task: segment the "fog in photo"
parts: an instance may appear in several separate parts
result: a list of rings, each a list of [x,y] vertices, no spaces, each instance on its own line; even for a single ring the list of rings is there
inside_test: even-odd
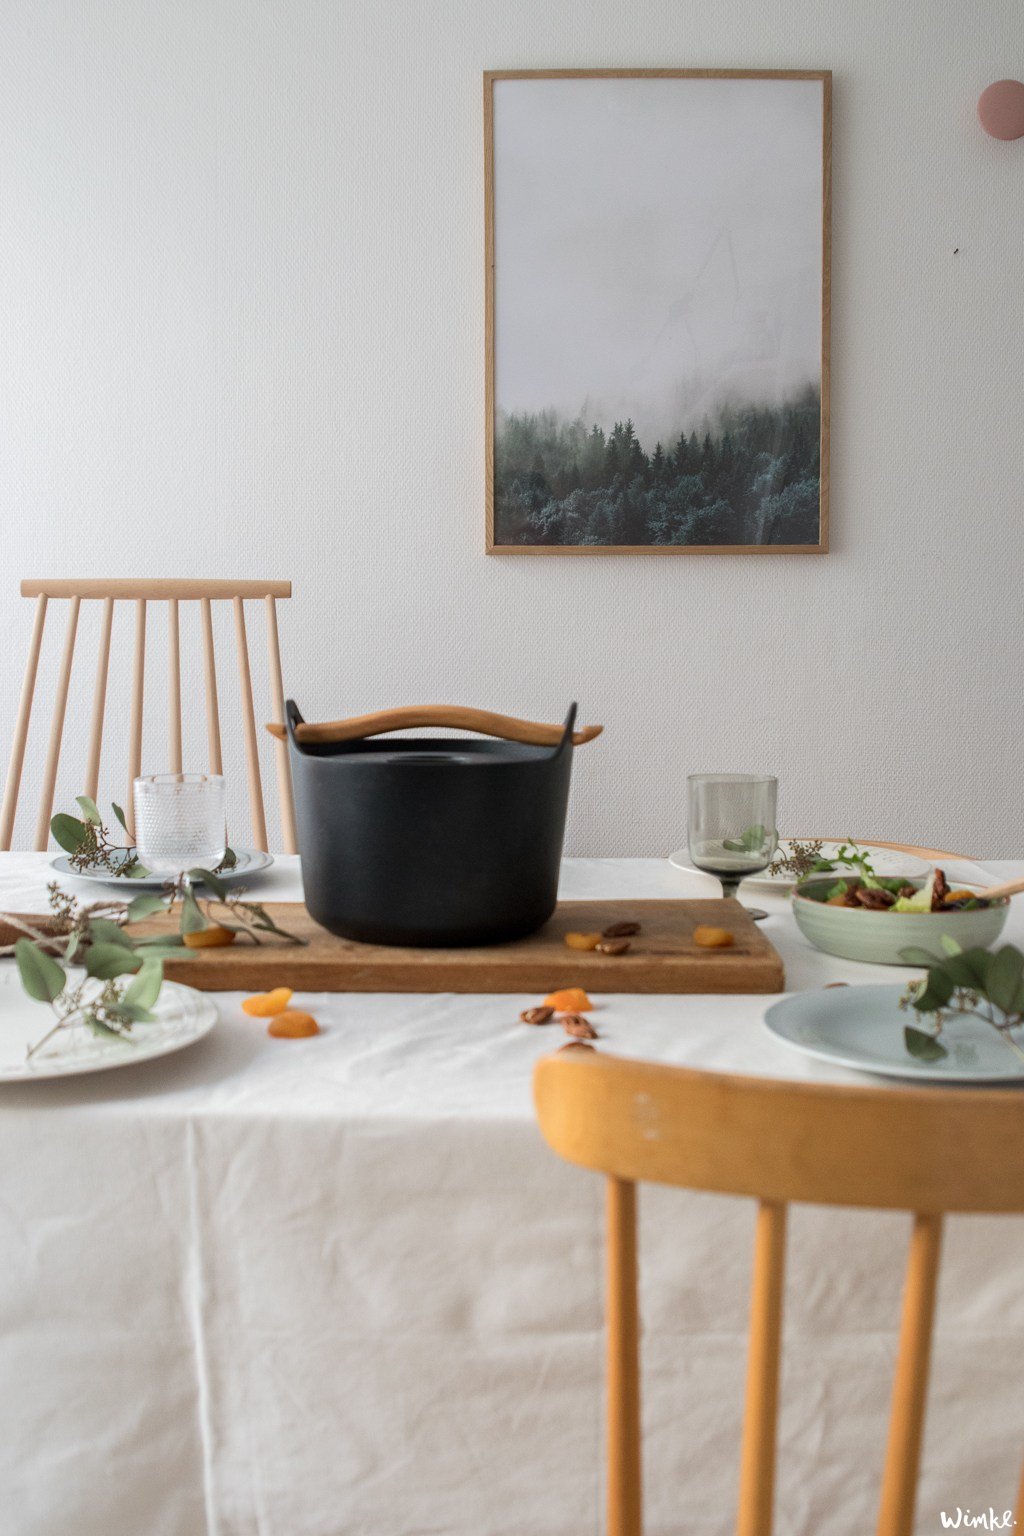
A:
[[[822,244],[822,85],[820,80],[615,78],[497,80],[494,89],[496,542],[515,544],[816,544],[818,540]]]

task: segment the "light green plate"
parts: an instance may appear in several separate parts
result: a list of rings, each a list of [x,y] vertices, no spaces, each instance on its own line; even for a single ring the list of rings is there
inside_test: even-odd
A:
[[[909,1024],[930,1029],[926,1019],[910,1010],[900,1011],[897,1004],[904,990],[902,986],[865,985],[829,988],[795,994],[772,1005],[764,1016],[764,1025],[774,1037],[808,1055],[842,1066],[876,1075],[901,1077],[921,1081],[955,1083],[1010,1083],[1024,1080],[1024,1061],[984,1021],[970,1017],[952,1017],[943,1029],[942,1040],[949,1054],[940,1061],[924,1062],[910,1056],[904,1045],[904,1027]]]

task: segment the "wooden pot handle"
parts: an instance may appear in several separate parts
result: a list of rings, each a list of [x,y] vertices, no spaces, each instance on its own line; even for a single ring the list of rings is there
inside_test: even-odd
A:
[[[305,744],[328,744],[361,739],[399,730],[423,727],[460,729],[528,745],[557,747],[565,735],[564,725],[530,722],[488,711],[456,706],[411,706],[382,711],[338,721],[315,724],[302,722],[295,727],[296,741]],[[597,724],[574,732],[571,739],[574,746],[580,746],[596,738],[604,728]],[[279,740],[286,740],[286,727],[279,723],[268,723],[267,730]]]

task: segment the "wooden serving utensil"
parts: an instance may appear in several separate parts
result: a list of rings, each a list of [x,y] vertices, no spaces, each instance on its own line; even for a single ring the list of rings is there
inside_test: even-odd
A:
[[[295,727],[295,736],[299,743],[324,744],[363,739],[392,731],[424,727],[459,729],[535,746],[558,746],[566,733],[563,725],[531,722],[493,712],[458,706],[431,706],[401,707],[337,721],[314,724],[303,722]],[[600,724],[581,728],[573,733],[571,738],[573,746],[580,746],[596,738],[604,730]],[[267,724],[267,730],[279,740],[287,739],[286,725],[275,722]]]
[[[1024,879],[1019,879],[991,887],[983,887],[978,889],[977,894],[979,898],[987,901],[1002,898],[1006,898],[1024,892]]]

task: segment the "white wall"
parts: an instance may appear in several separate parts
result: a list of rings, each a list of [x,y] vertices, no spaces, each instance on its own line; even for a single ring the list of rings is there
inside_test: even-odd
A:
[[[684,838],[684,775],[695,769],[773,768],[781,778],[781,827],[918,839],[989,855],[1020,853],[1022,346],[1024,144],[996,144],[978,129],[973,104],[991,79],[1024,74],[1018,0],[964,6],[951,0],[642,0],[331,0],[138,0],[5,0],[0,14],[0,715],[8,732],[31,615],[15,592],[24,574],[291,575],[296,594],[283,626],[288,687],[311,718],[412,701],[459,701],[555,719],[574,695],[607,735],[578,758],[570,849],[619,855],[666,853]],[[483,555],[483,275],[481,71],[552,65],[830,67],[834,70],[832,553],[826,557],[488,558]],[[81,785],[85,725],[74,719],[62,799]],[[123,754],[118,747],[109,789],[123,793]],[[151,735],[146,766],[167,766]]]

